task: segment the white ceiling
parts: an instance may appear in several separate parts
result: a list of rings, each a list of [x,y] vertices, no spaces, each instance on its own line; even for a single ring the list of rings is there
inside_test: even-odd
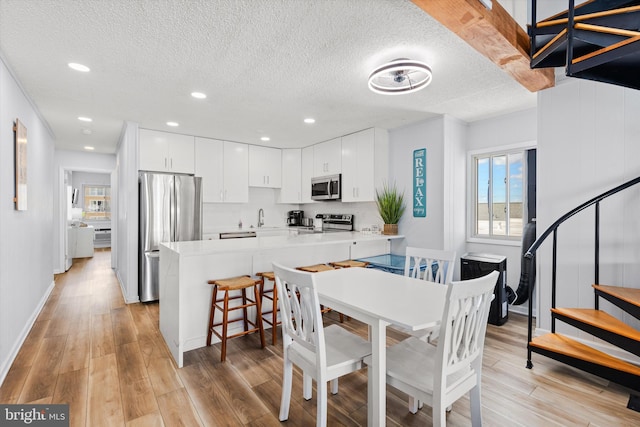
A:
[[[0,53],[55,133],[57,149],[78,150],[87,145],[96,146],[96,152],[113,153],[124,121],[134,121],[142,127],[248,143],[285,147],[301,147],[373,126],[391,129],[445,113],[467,122],[536,106],[535,96],[408,0],[0,0]],[[400,57],[425,61],[433,70],[433,82],[428,88],[413,94],[394,96],[376,95],[367,88],[367,76],[376,65]],[[92,68],[90,73],[80,73],[67,68],[68,62],[79,62]],[[209,98],[198,101],[189,95],[193,91],[205,92]],[[78,115],[91,117],[94,121],[88,125],[77,120]],[[305,116],[317,119],[314,125],[303,124]],[[170,129],[165,122],[176,121],[181,126]],[[260,142],[261,136],[270,136],[271,142]]]

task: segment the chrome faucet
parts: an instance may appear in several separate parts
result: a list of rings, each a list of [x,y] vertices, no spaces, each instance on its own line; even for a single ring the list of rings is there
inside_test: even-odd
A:
[[[257,225],[258,227],[262,227],[264,224],[264,212],[262,208],[260,208],[258,212],[258,221]]]

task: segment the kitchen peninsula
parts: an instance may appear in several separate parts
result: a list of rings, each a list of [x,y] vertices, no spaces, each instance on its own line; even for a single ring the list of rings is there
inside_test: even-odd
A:
[[[212,289],[207,280],[250,274],[254,275],[262,271],[271,271],[273,261],[291,267],[378,255],[391,252],[391,240],[405,238],[400,235],[366,235],[359,232],[328,233],[270,236],[239,239],[163,243],[160,248],[159,321],[160,330],[178,366],[183,367],[183,353],[206,345],[207,329]]]

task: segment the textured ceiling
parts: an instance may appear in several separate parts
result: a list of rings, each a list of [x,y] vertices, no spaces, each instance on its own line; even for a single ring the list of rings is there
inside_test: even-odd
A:
[[[57,148],[75,150],[93,144],[98,152],[113,153],[124,121],[138,122],[141,127],[249,143],[285,147],[301,147],[373,126],[390,129],[444,113],[468,121],[535,106],[536,97],[408,0],[83,0],[0,0],[0,52],[55,133]],[[401,96],[376,95],[367,88],[367,76],[376,65],[400,57],[422,60],[433,68],[433,83],[423,91]],[[79,73],[67,68],[67,62],[78,62],[91,67],[91,73]],[[191,91],[205,92],[209,98],[197,101],[190,96]],[[77,120],[78,115],[94,118],[88,125]],[[304,125],[304,117],[315,117],[316,124]],[[178,121],[179,128],[167,128],[166,121]],[[271,142],[260,142],[260,136],[270,136]]]

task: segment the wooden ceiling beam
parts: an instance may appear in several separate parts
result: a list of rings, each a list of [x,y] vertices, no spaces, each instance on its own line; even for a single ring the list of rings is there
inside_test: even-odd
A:
[[[412,0],[413,3],[460,37],[479,52],[496,64],[532,93],[543,89],[553,87],[555,83],[554,69],[550,68],[542,69],[530,69],[529,49],[530,43],[528,35],[497,1],[493,1],[493,5],[491,10],[486,9],[479,0]]]

